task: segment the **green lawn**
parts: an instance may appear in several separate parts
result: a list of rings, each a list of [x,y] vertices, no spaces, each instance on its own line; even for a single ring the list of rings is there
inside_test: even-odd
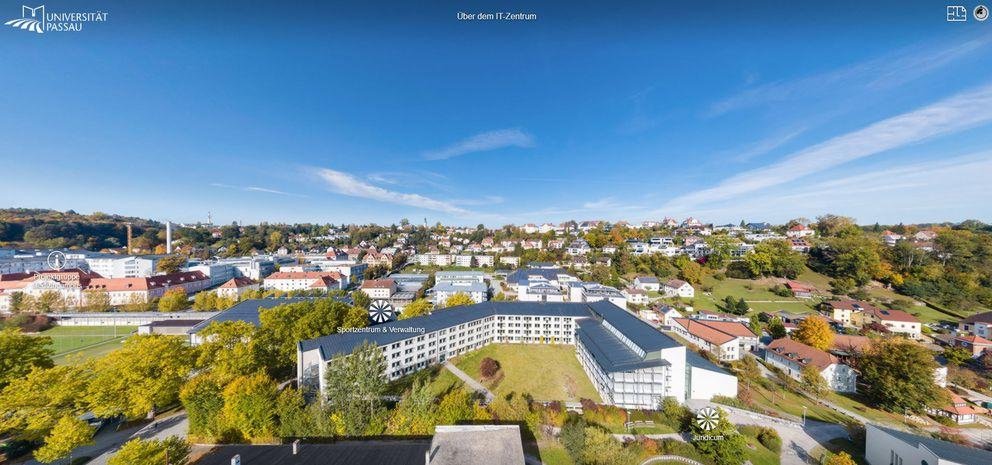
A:
[[[723,299],[728,296],[745,299],[754,312],[772,312],[783,310],[793,313],[808,313],[814,311],[815,300],[779,296],[768,289],[776,284],[774,279],[762,279],[754,280],[727,278],[719,280],[709,276],[704,278],[702,286],[697,286],[695,301],[697,309],[719,310],[723,303]],[[712,291],[708,293],[701,289],[712,287]]]
[[[439,397],[452,390],[462,388],[465,384],[449,371],[438,365],[398,379],[390,383],[388,390],[388,394],[393,395],[401,395],[412,386],[414,382],[428,382],[428,392],[434,396]]]
[[[805,414],[808,419],[832,423],[847,424],[855,421],[849,417],[817,403],[803,396],[776,385],[771,390],[752,382],[750,389],[752,402],[751,409],[768,415],[781,417],[800,422],[804,413],[803,407],[806,407]],[[743,392],[746,388],[745,384],[741,383],[738,389]]]
[[[451,360],[455,365],[476,379],[482,380],[479,370],[481,360],[487,356],[500,362],[503,377],[495,387],[489,386],[497,395],[505,395],[512,392],[521,393],[529,393],[535,400],[544,401],[558,400],[567,401],[577,401],[581,398],[587,398],[598,402],[602,401],[576,358],[574,345],[492,344]]]
[[[43,331],[40,335],[49,337],[53,340],[51,346],[55,352],[53,359],[59,365],[101,356],[116,349],[125,338],[135,332],[137,328],[132,326],[56,326],[50,329]]]

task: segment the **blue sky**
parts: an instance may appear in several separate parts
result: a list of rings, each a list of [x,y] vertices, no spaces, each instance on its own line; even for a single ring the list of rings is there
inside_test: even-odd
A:
[[[112,212],[177,221],[205,220],[208,210],[217,222],[398,222],[400,218],[472,225],[592,219],[635,220],[692,215],[712,222],[776,221],[831,212],[853,216],[863,223],[992,219],[992,22],[947,23],[945,7],[932,2],[818,2],[796,7],[787,2],[711,2],[694,6],[667,2],[539,2],[377,2],[373,4],[250,2],[114,2],[84,0],[45,2],[49,11],[107,11],[107,23],[87,24],[81,32],[36,34],[4,26],[0,31],[0,108],[0,205]],[[527,22],[457,21],[456,12],[534,12],[539,19]],[[19,18],[21,2],[2,0],[0,20]]]

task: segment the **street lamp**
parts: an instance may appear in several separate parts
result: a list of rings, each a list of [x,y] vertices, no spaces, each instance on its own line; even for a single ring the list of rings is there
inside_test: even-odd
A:
[[[803,427],[807,426],[806,425],[806,418],[807,406],[804,405],[803,408]]]

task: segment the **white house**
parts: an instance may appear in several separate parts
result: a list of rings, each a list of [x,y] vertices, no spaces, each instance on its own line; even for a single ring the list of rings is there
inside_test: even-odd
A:
[[[713,354],[722,361],[732,361],[739,360],[743,355],[757,347],[759,338],[744,324],[736,322],[710,321],[681,318],[672,318],[671,330],[678,334],[691,343]]]
[[[626,287],[622,292],[622,293],[628,302],[638,305],[644,305],[649,304],[650,300],[645,290],[631,287]]]
[[[658,278],[651,276],[640,276],[634,279],[634,286],[635,288],[647,291],[653,291],[657,292],[660,291],[661,284]]]
[[[475,303],[480,303],[488,300],[488,286],[482,283],[474,282],[448,281],[439,281],[431,290],[435,305],[443,306],[446,300],[452,296],[459,293],[469,295]]]
[[[801,379],[803,369],[808,366],[814,367],[826,381],[830,389],[837,392],[856,392],[857,374],[852,368],[840,362],[836,356],[788,338],[783,338],[772,341],[765,350],[765,358],[766,362],[781,369],[791,377],[797,380]]]
[[[815,231],[807,226],[802,224],[797,224],[788,229],[786,233],[787,237],[792,238],[803,238],[813,236],[815,233]]]
[[[591,251],[591,247],[589,245],[586,241],[581,239],[577,239],[569,244],[567,250],[566,248],[566,253],[573,256],[578,255],[583,255],[587,254]]]
[[[694,298],[694,289],[688,282],[676,279],[672,279],[665,283],[662,290],[663,294],[667,297],[671,297]]]
[[[379,279],[375,280],[364,280],[360,289],[370,298],[376,300],[383,300],[388,299],[397,292],[397,283],[392,279]]]
[[[259,289],[259,283],[247,278],[235,277],[226,282],[220,286],[215,291],[218,297],[227,298],[239,301],[242,295],[249,291],[254,291]]]

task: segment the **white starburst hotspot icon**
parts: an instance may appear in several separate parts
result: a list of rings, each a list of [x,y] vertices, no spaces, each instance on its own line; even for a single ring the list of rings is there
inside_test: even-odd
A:
[[[22,13],[21,18],[8,21],[3,24],[16,28],[33,32],[40,34],[44,34],[45,6],[43,5],[32,8],[22,4]]]
[[[392,319],[394,311],[393,307],[388,302],[381,300],[375,300],[370,306],[369,311],[369,315],[373,322],[378,323],[384,323]]]
[[[699,427],[705,431],[710,431],[716,428],[720,420],[720,416],[718,411],[711,407],[704,407],[697,412],[695,421]]]

